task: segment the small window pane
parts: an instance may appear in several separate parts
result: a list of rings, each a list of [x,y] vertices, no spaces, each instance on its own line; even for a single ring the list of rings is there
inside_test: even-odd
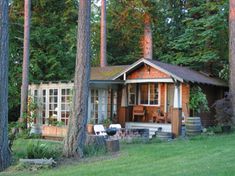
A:
[[[158,104],[158,84],[150,84],[150,104],[154,104],[154,105]]]
[[[128,103],[129,105],[133,105],[136,104],[136,84],[129,84],[128,87]]]
[[[140,84],[140,103],[143,104],[148,104],[148,84]]]

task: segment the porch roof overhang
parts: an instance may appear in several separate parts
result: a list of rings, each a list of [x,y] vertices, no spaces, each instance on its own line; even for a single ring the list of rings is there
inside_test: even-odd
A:
[[[123,84],[126,82],[122,80],[90,80],[89,83],[92,84]]]
[[[89,86],[95,88],[116,88],[119,86],[117,85],[122,85],[126,82],[125,81],[119,80],[90,80],[89,82]]]

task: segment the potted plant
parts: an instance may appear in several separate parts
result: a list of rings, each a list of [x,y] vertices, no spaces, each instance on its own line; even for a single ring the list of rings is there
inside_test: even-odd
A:
[[[228,93],[226,93],[224,98],[221,99],[216,101],[213,106],[215,107],[216,113],[216,119],[217,123],[221,126],[222,132],[230,132],[232,124],[233,120],[232,122],[233,113],[232,108],[232,104],[231,99],[232,95]]]
[[[196,86],[192,88],[190,92],[190,97],[189,106],[192,111],[192,115],[195,116],[196,116],[202,112],[204,111],[205,112],[209,112],[208,102],[206,96],[202,91],[202,89],[198,86]]]
[[[206,96],[202,91],[202,89],[198,86],[194,86],[190,91],[190,97],[189,106],[191,111],[192,109],[192,115],[194,116],[188,117],[185,120],[185,131],[187,136],[194,136],[200,134],[202,130],[201,118],[199,116],[201,112],[207,112],[209,111],[208,102]]]
[[[87,133],[90,134],[94,134],[94,128],[93,127],[95,123],[95,119],[94,118],[90,118],[90,119],[87,125]]]
[[[103,120],[103,124],[105,128],[108,128],[109,126],[112,122],[110,119],[111,118],[107,118]]]

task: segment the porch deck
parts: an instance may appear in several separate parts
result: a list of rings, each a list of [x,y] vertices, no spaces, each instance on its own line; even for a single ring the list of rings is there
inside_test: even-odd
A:
[[[171,124],[156,123],[152,123],[136,122],[126,122],[125,124],[125,128],[140,129],[142,128],[149,129],[149,138],[153,138],[151,137],[156,134],[154,133],[159,130],[157,129],[161,127],[163,132],[172,132],[172,129]]]

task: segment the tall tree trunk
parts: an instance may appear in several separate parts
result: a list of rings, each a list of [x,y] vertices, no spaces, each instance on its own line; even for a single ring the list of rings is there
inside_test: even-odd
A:
[[[151,22],[150,15],[147,13],[145,13],[144,18],[144,37],[142,43],[143,41],[143,52],[144,58],[151,59],[152,59],[152,37]]]
[[[28,93],[29,75],[29,57],[30,39],[30,17],[31,13],[30,12],[31,4],[31,0],[25,0],[24,9],[24,41],[23,58],[22,77],[21,96],[21,101],[20,118],[20,122],[24,122],[24,114],[28,113],[27,112],[27,103]]]
[[[230,73],[230,77],[229,81],[230,87],[230,92],[232,95],[232,99],[233,117],[233,121],[235,124],[235,0],[230,0],[229,3],[230,3],[229,20],[229,55]]]
[[[0,171],[4,170],[6,168],[10,165],[11,157],[8,142],[8,0],[0,0]]]
[[[107,65],[106,52],[106,47],[107,49],[106,42],[106,0],[101,0],[101,23],[100,21],[101,25],[101,37],[100,54],[100,65],[101,67],[105,67]]]
[[[64,155],[67,157],[72,157],[79,158],[83,157],[83,152],[85,140],[85,133],[87,121],[88,111],[88,98],[89,90],[90,68],[90,20],[91,0],[80,0],[79,9],[78,20],[77,43],[77,54],[76,59],[75,78],[74,85],[73,106],[73,110],[69,120],[69,123],[67,135],[64,141]]]

